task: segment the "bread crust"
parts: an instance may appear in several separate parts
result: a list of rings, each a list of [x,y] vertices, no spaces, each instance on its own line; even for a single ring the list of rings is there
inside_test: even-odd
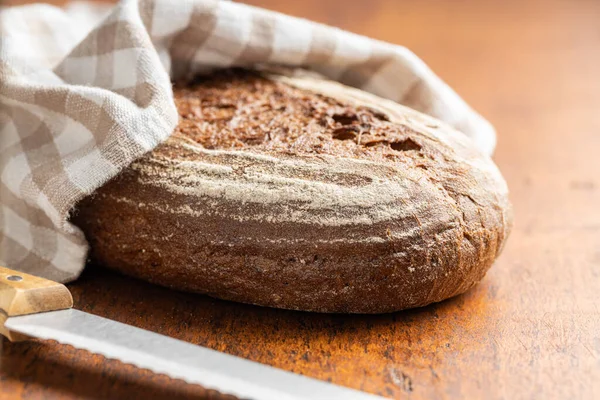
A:
[[[332,99],[350,107],[368,107],[402,128],[414,146],[397,150],[408,154],[405,161],[328,154],[296,154],[280,151],[260,151],[252,148],[232,149],[210,149],[177,132],[168,140],[79,204],[73,221],[83,230],[91,245],[93,258],[102,264],[132,276],[177,289],[202,293],[219,298],[265,306],[309,311],[351,313],[381,313],[422,306],[463,293],[481,280],[500,252],[510,230],[512,218],[506,183],[490,158],[478,152],[468,138],[440,122],[399,105],[364,92],[310,76],[290,76],[262,72],[263,78]]]

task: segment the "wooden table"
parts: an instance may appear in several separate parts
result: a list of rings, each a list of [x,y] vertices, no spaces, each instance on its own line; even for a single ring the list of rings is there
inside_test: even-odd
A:
[[[465,295],[423,309],[378,316],[319,315],[260,308],[174,292],[97,269],[89,269],[79,281],[69,285],[80,309],[298,373],[394,398],[432,399],[493,398],[520,399],[567,399],[600,398],[600,197],[600,1],[541,0],[537,1],[351,0],[254,1],[255,4],[336,25],[362,34],[408,46],[498,128],[499,142],[495,158],[510,185],[516,224],[502,256],[481,284]],[[147,398],[152,395],[171,399],[205,395],[202,389],[56,344],[39,342],[12,344],[5,342],[0,354],[0,398]]]

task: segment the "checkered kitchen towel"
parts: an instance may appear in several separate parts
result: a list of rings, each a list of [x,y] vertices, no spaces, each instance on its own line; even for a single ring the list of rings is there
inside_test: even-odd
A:
[[[172,99],[171,80],[212,68],[270,63],[309,67],[331,78],[399,102],[443,120],[470,136],[484,152],[491,153],[495,142],[494,129],[472,110],[418,58],[406,48],[373,40],[326,26],[233,2],[201,0],[127,0],[112,8],[85,3],[74,4],[62,9],[40,4],[0,10],[0,264],[63,282],[75,279],[84,267],[88,247],[82,232],[68,221],[69,213],[77,202],[117,174],[120,170],[167,138],[177,124],[177,113]]]

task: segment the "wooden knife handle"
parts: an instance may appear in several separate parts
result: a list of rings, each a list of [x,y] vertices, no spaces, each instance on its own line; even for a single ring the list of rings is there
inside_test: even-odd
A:
[[[4,327],[4,323],[7,318],[22,315],[66,309],[73,307],[73,300],[70,292],[64,285],[42,278],[16,271],[0,266],[0,333],[12,340],[19,339]]]

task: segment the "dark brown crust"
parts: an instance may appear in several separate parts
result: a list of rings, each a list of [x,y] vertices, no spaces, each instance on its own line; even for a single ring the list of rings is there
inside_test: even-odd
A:
[[[479,281],[497,256],[508,233],[511,219],[505,184],[490,160],[476,152],[460,134],[390,104],[352,99],[353,94],[342,88],[335,99],[251,74],[230,71],[226,82],[222,75],[214,76],[203,86],[175,90],[182,121],[172,138],[81,203],[73,221],[82,228],[91,244],[93,257],[106,266],[165,286],[204,293],[214,297],[267,306],[322,312],[378,313],[421,306],[462,293]],[[266,112],[256,119],[241,117],[242,133],[226,129],[234,111],[260,101],[260,96],[246,97],[249,85],[281,91],[277,101],[293,105],[291,113],[282,119]],[[203,170],[191,170],[188,163],[211,166],[210,174],[223,174],[220,189],[234,191],[250,182],[276,200],[245,198],[211,192],[194,180]],[[348,202],[327,193],[316,203],[296,195],[296,189],[319,195],[320,183],[375,202],[371,205]],[[225,119],[212,119],[211,105],[200,105],[191,93],[229,103]],[[348,140],[335,139],[334,134],[342,128],[354,132],[354,126],[363,131],[366,142],[354,135]],[[283,136],[280,141],[266,140],[264,121],[273,120],[271,127]],[[302,182],[289,183],[292,197],[278,200],[280,186],[295,176]],[[375,182],[384,182],[380,203],[372,199]],[[282,121],[294,119],[295,128],[282,135]],[[202,151],[197,148],[235,149],[232,153]],[[257,175],[270,177],[270,181],[255,180]],[[320,129],[302,129],[315,122]],[[346,117],[329,120],[327,115],[342,115]],[[394,148],[392,143],[403,143],[407,146]],[[266,156],[250,161],[253,154]],[[310,113],[301,110],[312,103]],[[378,140],[374,146],[367,146],[370,140]],[[431,134],[430,129],[439,129],[443,132]]]
[[[422,150],[420,144],[410,136],[415,134],[409,126],[391,123],[386,115],[366,106],[348,104],[332,98],[267,79],[257,73],[241,70],[223,70],[198,79],[187,85],[179,84],[174,87],[175,100],[180,116],[180,121],[174,133],[191,139],[207,149],[232,149],[258,152],[303,155],[329,155],[359,159],[376,160],[404,161],[411,155],[404,152]],[[421,152],[420,157],[434,155]]]

